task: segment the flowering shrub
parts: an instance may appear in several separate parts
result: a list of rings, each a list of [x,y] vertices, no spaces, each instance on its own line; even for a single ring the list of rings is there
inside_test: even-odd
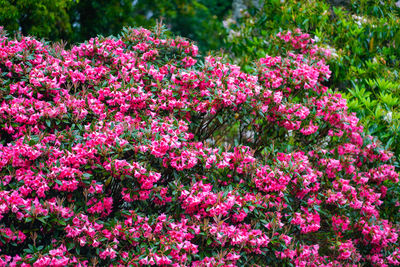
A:
[[[278,34],[283,45],[290,48],[277,57],[264,56],[256,64],[257,75],[245,74],[236,66],[211,57],[200,60],[196,46],[181,38],[166,39],[161,30],[125,29],[119,38],[95,38],[66,50],[58,44],[51,46],[28,36],[13,40],[2,33],[0,41],[1,96],[0,113],[0,233],[1,265],[16,266],[114,265],[215,266],[283,265],[346,266],[368,263],[377,266],[400,264],[399,228],[396,222],[382,215],[382,203],[387,200],[387,183],[398,183],[398,175],[392,165],[392,153],[381,149],[373,137],[365,135],[355,116],[347,111],[346,101],[338,94],[331,94],[322,83],[330,77],[330,71],[325,62],[328,52],[313,45],[309,36],[298,31]]]

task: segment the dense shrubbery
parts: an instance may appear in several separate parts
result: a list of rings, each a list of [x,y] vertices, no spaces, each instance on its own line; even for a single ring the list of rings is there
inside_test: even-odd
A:
[[[67,51],[57,44],[50,46],[27,36],[15,40],[2,35],[0,42],[1,85],[0,90],[0,187],[0,233],[1,265],[59,266],[81,264],[118,265],[230,266],[269,265],[342,265],[368,263],[378,266],[399,264],[400,256],[398,233],[398,199],[389,193],[399,180],[392,164],[392,153],[382,149],[372,137],[365,134],[356,116],[348,112],[346,102],[339,94],[329,93],[325,85],[331,73],[325,61],[328,51],[312,44],[308,35],[297,32],[279,34],[283,49],[281,56],[260,58],[256,64],[255,75],[244,74],[237,66],[221,62],[219,58],[197,58],[197,47],[182,38],[164,39],[161,30],[126,29],[119,38],[94,38]]]
[[[226,24],[230,33],[227,43],[231,53],[230,57],[236,58],[236,63],[243,67],[247,72],[251,72],[253,60],[263,56],[267,53],[271,55],[280,55],[280,47],[275,45],[271,40],[278,31],[300,28],[304,31],[310,33],[319,46],[324,46],[332,51],[332,58],[327,62],[332,71],[332,77],[329,82],[329,87],[333,90],[337,88],[342,91],[349,102],[350,111],[356,112],[369,133],[379,137],[384,144],[400,156],[400,79],[399,75],[400,41],[400,8],[396,7],[395,1],[327,1],[323,0],[303,1],[289,0],[281,1],[265,1],[262,8],[250,8],[240,21],[226,20]],[[337,2],[348,3],[343,7],[330,5],[326,2]]]

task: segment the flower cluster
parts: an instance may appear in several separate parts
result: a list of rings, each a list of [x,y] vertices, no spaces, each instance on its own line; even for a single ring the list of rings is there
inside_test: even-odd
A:
[[[67,50],[59,44],[50,45],[28,37],[12,39],[4,35],[0,37],[0,266],[130,265],[191,266],[261,266],[289,263],[299,266],[347,266],[367,263],[377,266],[399,264],[399,226],[382,215],[381,206],[387,195],[387,183],[398,183],[398,175],[392,165],[393,153],[382,149],[376,140],[365,134],[355,115],[348,112],[345,100],[324,85],[331,75],[325,62],[326,52],[314,45],[309,36],[298,31],[283,33],[277,37],[288,47],[279,57],[266,56],[257,62],[253,75],[243,73],[240,68],[214,57],[199,58],[197,47],[183,38],[168,39],[161,30],[129,29],[124,30],[119,38],[95,38]]]

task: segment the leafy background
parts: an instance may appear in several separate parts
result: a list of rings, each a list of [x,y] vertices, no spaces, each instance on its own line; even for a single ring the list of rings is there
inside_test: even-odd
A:
[[[385,144],[386,148],[391,148],[398,156],[400,152],[400,114],[399,105],[400,91],[399,68],[400,39],[399,24],[399,9],[394,1],[331,1],[342,5],[334,5],[326,1],[299,1],[290,0],[286,1],[266,1],[261,9],[251,5],[239,20],[229,19],[228,36],[226,40],[228,56],[236,58],[236,63],[248,71],[252,68],[249,62],[265,54],[279,54],[279,47],[271,46],[269,40],[273,35],[282,30],[299,28],[315,36],[316,44],[330,49],[333,55],[329,63],[332,73],[332,77],[327,85],[333,90],[339,90],[347,98],[350,109],[355,112],[372,135],[376,136]]]
[[[83,41],[100,34],[105,36],[118,34],[124,26],[140,26],[149,28],[155,25],[157,20],[162,21],[170,30],[179,35],[195,40],[205,50],[223,48],[223,36],[224,30],[222,22],[223,18],[228,15],[232,7],[232,0],[185,0],[163,1],[135,0],[100,0],[96,1],[90,0],[86,1],[64,0],[19,0],[15,1],[9,0],[0,0],[0,24],[5,26],[6,30],[13,33],[21,31],[23,35],[32,35],[45,38],[53,41],[64,40],[71,44]]]

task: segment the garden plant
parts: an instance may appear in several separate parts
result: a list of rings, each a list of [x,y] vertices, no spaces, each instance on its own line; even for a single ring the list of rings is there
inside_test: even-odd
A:
[[[251,74],[245,73],[237,66],[216,57],[200,57],[196,45],[180,37],[170,38],[160,26],[151,31],[141,28],[127,28],[117,37],[96,37],[66,50],[60,43],[51,44],[26,36],[8,37],[4,31],[0,37],[0,266],[106,266],[110,265],[135,266],[352,266],[362,265],[391,266],[400,264],[398,197],[393,189],[398,183],[393,154],[383,148],[377,139],[367,134],[355,114],[350,112],[344,98],[327,87],[331,73],[326,61],[332,57],[330,51],[314,44],[310,36],[298,30],[281,32],[273,40],[282,47],[280,56],[264,55],[255,61]]]

